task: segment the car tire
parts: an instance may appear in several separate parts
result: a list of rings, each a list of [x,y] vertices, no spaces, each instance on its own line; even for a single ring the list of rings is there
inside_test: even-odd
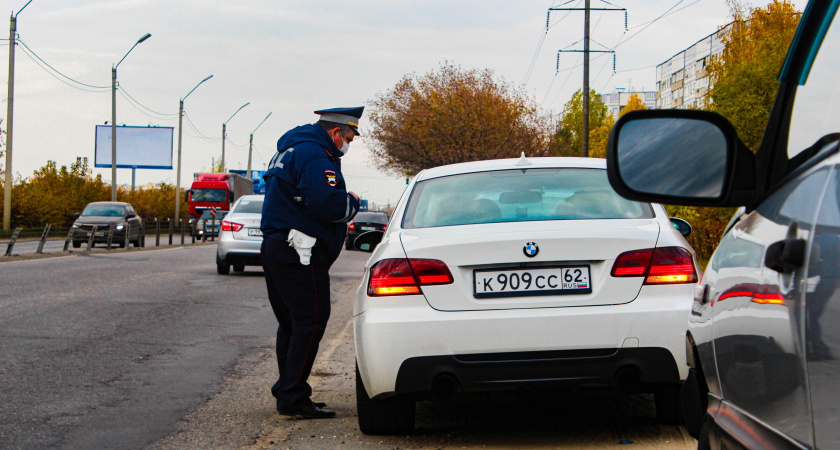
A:
[[[80,248],[82,244],[82,241],[77,241],[75,239],[72,243],[73,248]]]
[[[353,243],[349,240],[345,240],[345,249],[348,250],[354,250],[354,248]]]
[[[688,375],[686,380],[683,384],[680,391],[682,407],[686,430],[694,439],[699,439],[700,432],[706,413],[707,403],[705,400],[708,394],[703,373],[699,369],[689,369]]]
[[[226,263],[219,258],[218,254],[217,253],[216,258],[217,273],[221,275],[227,275],[230,273],[231,265]]]
[[[411,396],[398,394],[384,399],[371,399],[367,393],[359,372],[357,364],[356,371],[356,399],[359,428],[363,433],[371,435],[392,434],[409,434],[414,431],[415,415],[415,401]]]
[[[234,272],[244,272],[244,265],[233,265],[232,267]]]
[[[684,419],[682,411],[681,401],[680,384],[674,384],[672,385],[664,385],[657,388],[654,392],[654,397],[657,419],[660,423],[674,425],[679,425],[684,423]]]

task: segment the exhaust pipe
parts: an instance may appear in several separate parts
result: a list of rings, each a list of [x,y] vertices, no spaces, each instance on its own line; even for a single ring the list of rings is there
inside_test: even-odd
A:
[[[442,400],[449,400],[454,397],[459,387],[459,383],[456,377],[448,373],[444,373],[436,376],[433,380],[431,386],[432,392],[437,399]]]
[[[635,394],[640,393],[643,382],[642,374],[637,368],[632,366],[630,367],[624,367],[617,372],[615,376],[615,383],[622,393],[629,394]]]

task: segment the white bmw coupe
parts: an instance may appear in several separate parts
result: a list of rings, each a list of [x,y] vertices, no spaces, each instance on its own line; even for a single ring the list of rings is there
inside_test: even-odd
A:
[[[625,393],[653,392],[659,420],[670,423],[680,422],[679,389],[688,372],[685,360],[685,335],[697,278],[694,251],[683,237],[691,231],[687,221],[669,218],[661,205],[628,201],[617,195],[609,185],[604,160],[584,158],[523,158],[461,163],[421,171],[411,182],[395,210],[386,232],[359,236],[355,247],[373,251],[355,298],[354,327],[357,368],[357,404],[360,429],[369,434],[410,432],[414,428],[415,401],[425,399],[449,400],[455,396],[504,389],[610,387]]]

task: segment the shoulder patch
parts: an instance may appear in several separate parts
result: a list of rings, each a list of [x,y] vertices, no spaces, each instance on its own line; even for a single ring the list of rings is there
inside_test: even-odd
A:
[[[331,170],[325,170],[324,175],[325,173],[325,180],[327,184],[333,187],[337,186],[337,176],[335,171]]]

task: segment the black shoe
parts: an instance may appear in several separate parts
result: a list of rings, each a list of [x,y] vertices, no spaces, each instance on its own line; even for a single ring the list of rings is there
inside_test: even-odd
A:
[[[322,409],[318,407],[312,402],[304,402],[290,408],[284,409],[280,409],[279,412],[282,415],[293,416],[294,418],[311,419],[331,418],[336,416],[336,414],[333,410]]]
[[[324,409],[327,405],[325,402],[312,402],[313,406],[320,409]]]

